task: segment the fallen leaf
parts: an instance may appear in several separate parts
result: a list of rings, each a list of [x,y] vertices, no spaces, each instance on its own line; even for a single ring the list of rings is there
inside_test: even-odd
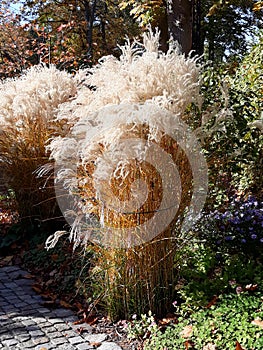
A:
[[[180,335],[184,338],[189,338],[191,336],[193,329],[192,325],[187,325],[189,326],[185,326],[184,328],[180,333]]]
[[[85,318],[85,323],[89,324],[91,326],[93,325],[98,321],[99,317],[90,316],[90,317]]]
[[[245,290],[248,291],[253,291],[257,289],[258,285],[256,284],[249,284],[245,286]]]
[[[28,279],[33,279],[36,277],[34,275],[30,274],[27,274],[23,275],[23,278]]]
[[[56,302],[54,301],[57,299],[57,295],[53,294],[49,292],[43,292],[42,290],[41,294],[42,298],[48,301]]]
[[[78,310],[83,311],[83,305],[81,303],[77,302],[75,302],[74,305]]]
[[[84,329],[83,327],[80,327],[76,329],[76,332],[81,335],[83,333]]]
[[[72,323],[75,325],[79,325],[85,323],[85,319],[83,318],[79,320],[78,320]]]
[[[262,328],[263,330],[263,321],[259,319],[256,319],[251,322],[253,325],[256,325]]]
[[[167,317],[160,320],[159,323],[161,326],[164,326],[176,321],[176,317],[173,315],[168,315]]]
[[[42,303],[43,306],[49,308],[57,308],[58,306],[58,304],[53,300],[49,301],[46,301]]]
[[[211,306],[215,305],[218,298],[217,296],[214,296],[212,300],[206,305],[206,308],[210,308]]]
[[[236,345],[236,350],[244,350],[241,346],[239,342],[237,340]]]
[[[61,306],[66,308],[71,309],[72,307],[72,305],[62,300],[59,301],[61,302],[59,302]]]
[[[33,286],[32,284],[32,288],[36,293],[40,294],[42,291],[42,289],[40,285],[38,285],[34,284]]]
[[[81,318],[81,319],[74,322],[72,323],[76,325],[86,323],[90,325],[93,325],[98,321],[99,317],[97,317],[94,315],[92,315],[86,316],[86,313],[84,313],[84,317]]]
[[[6,265],[10,264],[13,258],[13,256],[8,256],[3,259],[1,259],[1,263],[5,264]]]
[[[93,342],[91,343],[90,344],[90,345],[96,348],[100,346],[102,344],[99,342]]]

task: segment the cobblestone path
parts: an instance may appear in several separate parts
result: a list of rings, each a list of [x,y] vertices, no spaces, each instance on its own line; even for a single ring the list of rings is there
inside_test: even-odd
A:
[[[50,310],[42,305],[43,299],[34,292],[31,287],[32,281],[23,277],[28,273],[22,270],[18,267],[12,266],[0,267],[0,349],[25,350],[29,349],[42,350],[52,349],[61,350],[83,350],[87,349],[108,350],[120,350],[122,349],[117,343],[107,340],[107,334],[92,334],[92,326],[80,324],[85,329],[80,335],[77,330],[78,326],[72,323],[79,318],[71,311],[63,308]]]

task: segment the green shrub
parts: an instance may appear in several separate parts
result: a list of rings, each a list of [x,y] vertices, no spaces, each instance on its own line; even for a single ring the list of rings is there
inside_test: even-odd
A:
[[[233,195],[235,191],[246,195],[250,193],[262,197],[263,147],[263,102],[262,97],[263,75],[263,37],[261,32],[258,42],[244,58],[241,63],[224,64],[218,67],[208,67],[204,69],[201,89],[204,100],[201,111],[194,110],[192,118],[197,125],[200,118],[195,117],[201,114],[202,124],[198,131],[203,143],[204,150],[209,167],[210,189],[207,204],[210,210],[220,206],[227,200],[229,195]]]
[[[216,303],[207,308],[203,308],[193,311],[190,306],[178,310],[178,324],[170,326],[163,332],[160,330],[154,333],[145,343],[144,350],[161,350],[165,349],[169,350],[180,349],[185,350],[187,341],[188,349],[202,350],[207,349],[210,343],[210,349],[224,350],[228,349],[231,350],[235,348],[237,341],[243,347],[250,350],[258,350],[262,349],[263,343],[263,331],[262,326],[254,325],[255,320],[263,320],[262,293],[257,293],[243,292],[239,294],[227,294],[220,296]]]

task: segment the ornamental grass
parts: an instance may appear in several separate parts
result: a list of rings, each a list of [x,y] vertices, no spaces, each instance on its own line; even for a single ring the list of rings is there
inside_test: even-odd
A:
[[[180,231],[181,219],[191,200],[193,177],[190,161],[179,143],[170,136],[171,130],[180,129],[185,110],[192,103],[200,104],[199,85],[199,75],[200,67],[194,58],[186,58],[173,43],[167,53],[159,52],[159,33],[150,31],[143,35],[143,43],[135,41],[120,48],[122,53],[119,59],[112,56],[103,57],[93,69],[78,71],[77,78],[80,83],[75,98],[63,104],[57,116],[58,121],[67,120],[69,131],[66,137],[54,136],[48,146],[52,159],[56,164],[56,181],[57,193],[64,190],[65,201],[61,200],[60,204],[71,227],[69,239],[77,246],[81,244],[90,250],[90,240],[94,254],[93,265],[90,277],[94,288],[94,297],[102,301],[111,319],[128,318],[135,313],[139,314],[150,310],[159,315],[164,314],[171,306],[177,272],[175,260],[175,256],[187,239]],[[163,183],[169,182],[176,172],[170,163],[174,164],[179,175],[181,188],[174,186],[168,186],[169,194]],[[46,246],[51,249],[65,232],[58,231],[48,239]],[[172,206],[177,206],[172,218],[166,223]],[[163,165],[163,158],[168,157],[165,169]],[[169,202],[172,197],[177,204]]]
[[[27,71],[20,77],[13,79],[8,79],[1,82],[0,89],[0,166],[5,180],[9,187],[15,192],[19,213],[22,220],[44,220],[52,218],[58,213],[55,197],[52,175],[52,166],[48,167],[50,171],[42,172],[42,177],[36,176],[36,170],[40,167],[49,162],[49,155],[46,150],[46,143],[51,136],[63,134],[67,127],[63,121],[54,120],[60,105],[76,94],[77,82],[68,73],[59,71],[54,67],[36,66]]]

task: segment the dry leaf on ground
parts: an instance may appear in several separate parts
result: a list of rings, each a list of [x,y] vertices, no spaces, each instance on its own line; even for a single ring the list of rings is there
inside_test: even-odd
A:
[[[236,343],[236,350],[246,350],[244,349],[243,349],[238,341]]]
[[[259,319],[256,319],[251,322],[253,325],[256,325],[262,328],[263,330],[263,321]]]
[[[189,326],[185,326],[183,330],[180,333],[180,335],[184,338],[189,338],[192,334],[193,330],[193,326],[191,325],[187,325]]]

